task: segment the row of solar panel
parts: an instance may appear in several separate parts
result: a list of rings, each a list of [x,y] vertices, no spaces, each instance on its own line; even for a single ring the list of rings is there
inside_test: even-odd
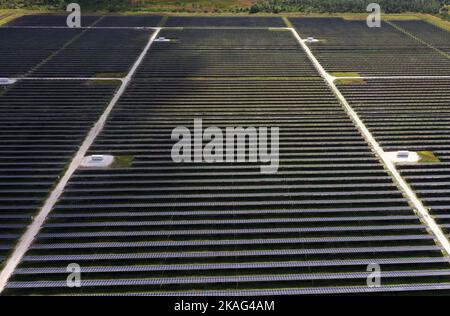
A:
[[[191,30],[184,31],[163,31],[160,35],[173,39],[174,43],[159,42],[154,44],[151,56],[143,69],[138,74],[139,78],[148,77],[222,76],[270,76],[279,77],[316,76],[314,68],[306,63],[306,56],[297,54],[300,48],[293,43],[290,32],[266,31],[266,41],[257,40],[258,30],[241,30],[239,38],[228,32],[202,30],[197,33]],[[0,29],[3,39],[0,43],[0,50],[4,53],[0,63],[5,66],[0,69],[0,77],[17,77],[22,76],[62,78],[60,77],[124,77],[149,39],[151,32],[142,30],[115,30],[93,29],[79,31],[68,29]],[[183,41],[177,40],[182,35]],[[260,66],[267,63],[267,67]]]
[[[418,76],[433,75],[450,75],[449,51],[450,47],[450,33],[444,30],[423,21],[416,21],[412,20],[384,22],[380,28],[368,28],[366,22],[357,20],[353,21],[340,19],[312,18],[305,19],[290,19],[302,37],[312,36],[320,40],[315,43],[309,44],[318,60],[327,71],[338,76],[387,76],[414,75]]]
[[[380,28],[368,28],[364,21],[351,21],[340,19],[310,18],[291,18],[293,23],[303,37],[314,36],[320,41],[310,45],[318,59],[328,72],[342,76],[346,74],[368,76],[405,75],[450,75],[450,68],[447,55],[450,48],[450,37],[447,32],[422,21],[397,21],[385,24]],[[0,49],[2,55],[0,77],[16,77],[31,73],[36,77],[108,77],[124,76],[142,47],[148,39],[148,32],[141,30],[100,29],[90,30],[52,29],[5,29],[0,29],[1,36]],[[164,31],[160,34],[171,41],[156,44],[152,55],[153,61],[150,70],[143,76],[150,77],[222,76],[297,76],[302,70],[303,60],[297,60],[292,56],[299,47],[293,42],[286,41],[287,33],[274,31],[271,36],[258,37],[257,30],[240,30],[240,37],[220,30],[211,33],[209,30],[188,29],[181,31]],[[89,23],[97,25],[106,19],[134,19],[155,18],[154,17],[97,17]],[[272,49],[283,50],[284,58],[273,58]],[[36,17],[23,17],[24,21],[36,19]],[[269,67],[258,67],[263,62]],[[404,26],[404,32],[395,28]],[[210,21],[222,18],[206,18]],[[435,49],[431,48],[421,41],[426,42]],[[346,36],[353,33],[359,36]],[[179,38],[182,31],[183,41]]]
[[[188,17],[176,16],[170,17],[166,20],[163,16],[157,15],[143,15],[139,16],[103,16],[101,20],[94,25],[100,27],[155,27],[159,26],[176,27],[243,27],[260,27],[264,28],[271,27],[285,27],[286,25],[282,19],[278,17]],[[52,26],[63,27],[67,26],[67,16],[59,15],[36,15],[32,16],[24,16],[15,20],[8,24],[8,26]],[[88,26],[95,22],[100,16],[86,15],[81,15],[81,26]]]
[[[190,29],[167,34],[177,39],[170,43],[156,43],[109,119],[105,128],[89,153],[112,154],[126,162],[107,170],[78,170],[9,284],[6,294],[155,294],[162,295],[185,294],[228,294],[327,293],[366,292],[367,263],[380,263],[387,274],[379,291],[438,290],[449,289],[448,260],[392,181],[330,91],[301,50],[294,48],[295,39],[287,31],[274,35],[274,31],[244,32],[240,30],[204,31],[198,40]],[[203,118],[204,126],[280,126],[280,169],[276,175],[264,175],[259,172],[259,164],[175,164],[170,157],[172,128],[182,125],[192,129],[193,118]],[[269,51],[274,60],[279,60],[280,70],[261,71],[255,66],[265,58],[259,58],[237,79],[230,70],[236,61],[224,59],[222,66],[211,71],[211,47],[223,56],[231,50]],[[161,51],[159,59],[162,64],[176,52],[181,60],[195,51],[198,62],[187,62],[171,68],[174,72],[181,66],[189,68],[175,79],[161,79],[163,71],[156,72],[157,79],[144,75],[159,66],[151,59]],[[83,269],[83,288],[65,287],[67,264],[77,262]],[[297,67],[296,78],[292,77],[289,67]],[[274,48],[270,41],[279,41],[281,49]],[[229,42],[213,38],[218,33]],[[290,54],[287,61],[285,51],[289,46]],[[216,78],[202,79],[205,73]]]
[[[238,32],[241,36],[232,43],[214,39],[215,31],[203,31],[202,36],[207,41],[198,41],[190,30],[178,31],[175,44],[156,43],[138,71],[137,75],[115,109],[90,153],[103,153],[132,158],[129,165],[110,170],[78,170],[8,288],[11,293],[77,293],[77,289],[65,288],[61,273],[53,273],[48,268],[62,271],[69,262],[79,262],[85,269],[84,276],[87,286],[80,289],[83,293],[169,292],[173,289],[199,291],[216,288],[231,291],[239,289],[275,290],[288,287],[312,292],[324,285],[361,285],[365,283],[362,263],[369,259],[384,262],[392,275],[387,284],[430,282],[447,274],[448,261],[441,256],[440,250],[371,152],[341,107],[300,50],[292,50],[292,56],[306,72],[297,70],[298,80],[272,80],[269,73],[258,73],[256,66],[244,73],[259,76],[258,80],[233,80],[230,72],[221,80],[141,79],[142,74],[157,67],[154,58],[163,49],[160,62],[168,60],[175,49],[182,58],[195,49],[199,62],[187,67],[187,76],[195,78],[197,68],[222,76],[221,69],[212,69],[199,63],[209,55],[208,44],[223,54],[231,48],[260,51],[262,46],[251,38],[273,37],[273,32]],[[280,171],[274,176],[261,175],[256,164],[175,165],[170,156],[172,128],[181,125],[191,128],[194,117],[201,117],[205,126],[280,126]],[[283,50],[269,48],[272,56],[285,63]],[[222,31],[222,38],[234,38],[236,31]],[[277,35],[295,42],[290,32],[282,32]],[[234,60],[224,60],[222,70],[233,66]],[[182,48],[186,34],[190,47]],[[287,79],[286,69],[278,75]],[[305,268],[304,262],[317,262]]]
[[[77,30],[73,29],[16,29],[0,28],[0,53],[2,57],[0,61],[0,77],[62,77],[79,78],[102,77],[124,77],[133,64],[148,41],[153,31],[116,29],[118,30],[90,29]]]
[[[0,225],[1,229],[0,240],[0,254],[3,258],[11,249],[46,198],[59,177],[84,139],[87,133],[97,119],[103,112],[109,100],[117,87],[117,83],[111,82],[106,82],[91,84],[81,81],[34,81],[21,81],[11,86],[0,88],[0,140],[2,144],[0,152]]]
[[[119,81],[47,81],[23,80],[9,86],[0,86],[1,136],[2,144],[0,174],[0,226],[2,230],[0,246],[1,261],[3,261],[45,200],[93,125],[105,109],[120,83]],[[94,77],[102,71],[127,72],[147,42],[152,32],[142,31],[116,30],[113,38],[106,36],[103,30],[49,29],[44,30],[32,29],[12,29],[0,28],[0,50],[2,55],[0,77],[17,76],[59,77],[69,76]]]
[[[410,79],[401,81],[389,80],[368,80],[359,85],[344,85],[339,87],[386,151],[407,150],[433,154],[433,159],[428,158],[418,165],[407,165],[401,166],[402,175],[413,187],[423,202],[428,207],[438,223],[442,225],[445,232],[449,234],[450,190],[450,139],[449,135],[450,113],[450,80],[446,79],[414,80]]]
[[[262,290],[288,288],[315,291],[314,287],[365,284],[365,263],[371,260],[384,263],[383,268],[389,270],[386,284],[432,282],[437,278],[446,278],[448,261],[442,257],[438,247],[376,159],[322,80],[306,80],[282,81],[259,80],[255,81],[213,80],[168,80],[142,81],[135,79],[113,112],[105,128],[90,152],[132,157],[131,165],[109,170],[79,170],[73,177],[66,191],[16,273],[7,293],[106,293],[192,291],[250,289]],[[194,117],[202,117],[204,126],[280,126],[280,171],[273,176],[262,175],[256,164],[197,164],[177,165],[171,161],[171,130],[179,124],[191,128]],[[73,261],[82,265],[85,284],[80,290],[65,287],[64,267]]]

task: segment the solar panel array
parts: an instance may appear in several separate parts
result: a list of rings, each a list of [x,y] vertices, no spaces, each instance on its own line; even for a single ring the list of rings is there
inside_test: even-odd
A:
[[[393,21],[392,23],[400,27],[414,36],[415,36],[429,44],[449,54],[450,54],[450,33],[436,26],[420,20],[401,20],[397,21]]]
[[[152,16],[145,15],[140,16],[106,16],[101,19],[96,26],[99,27],[140,27],[138,28],[145,27],[156,27],[161,25],[163,21],[163,17],[158,15],[150,15]]]
[[[449,234],[450,189],[448,179],[450,172],[448,165],[450,161],[448,129],[450,79],[412,79],[399,81],[393,80],[367,80],[361,85],[343,85],[339,87],[344,94],[386,151],[405,150],[427,153],[431,153],[439,159],[427,159],[416,165],[407,165],[399,166],[405,179],[410,183],[417,194],[445,233]],[[449,33],[437,27],[422,21],[394,21],[396,25],[443,52],[449,52],[450,42]]]
[[[77,38],[42,65],[33,72],[33,77],[68,77],[72,78],[83,77],[87,78],[94,77],[125,77],[129,70],[136,60],[152,35],[153,31],[143,30],[117,29],[90,29],[85,31]]]
[[[9,22],[7,26],[22,27],[67,27],[67,15],[58,15],[42,14],[40,15],[27,15],[19,17]],[[86,27],[90,26],[100,18],[99,16],[82,14],[80,17],[81,21],[81,26]]]
[[[0,28],[0,77],[20,77],[24,76],[51,56],[63,48],[65,44],[82,32],[76,29],[16,29]]]
[[[77,262],[83,267],[95,270],[82,274],[87,282],[80,290],[84,293],[162,292],[175,290],[240,289],[298,288],[340,284],[363,285],[366,265],[376,258],[386,260],[386,269],[401,270],[406,262],[409,269],[429,271],[446,265],[437,246],[372,154],[322,81],[265,82],[135,82],[120,102],[91,152],[134,157],[133,166],[104,171],[83,170],[77,173],[23,263],[13,282],[7,286],[11,289],[31,288],[33,293],[46,293],[60,287],[59,293],[73,293],[77,291],[63,286],[64,267],[71,262]],[[261,175],[258,166],[221,164],[175,165],[170,159],[170,132],[176,125],[192,125],[193,111],[202,112],[205,126],[213,125],[222,127],[232,125],[253,126],[278,124],[281,129],[281,170],[274,176]],[[294,98],[295,102],[283,101],[288,93]],[[339,136],[329,137],[331,132],[339,128]],[[49,267],[57,268],[58,273],[46,273]],[[338,273],[348,272],[347,277]]]
[[[450,79],[431,79],[427,80],[409,79],[400,81],[386,80],[370,80],[362,85],[344,85],[340,87],[344,94],[386,151],[407,150],[421,152],[426,151],[434,153],[440,161],[430,161],[417,164],[400,166],[403,176],[413,187],[421,199],[447,234],[450,232],[450,215],[450,187],[449,183],[450,175],[449,125],[450,121]]]
[[[0,151],[0,261],[2,261],[18,239],[35,214],[38,208],[42,205],[89,130],[103,111],[118,85],[113,83],[92,84],[82,81],[63,82],[59,81],[21,81],[11,86],[0,87],[0,139],[2,144]]]
[[[450,288],[449,260],[386,172],[288,29],[250,29],[246,27],[284,27],[281,18],[162,17],[157,15],[88,17],[82,22],[113,29],[41,29],[1,28],[0,49],[13,43],[11,51],[24,52],[33,47],[32,57],[10,56],[1,72],[25,75],[75,78],[68,81],[22,81],[0,91],[3,142],[0,165],[0,259],[4,259],[108,102],[118,85],[111,82],[81,81],[77,77],[124,76],[152,34],[149,30],[119,28],[164,25],[189,27],[162,30],[159,35],[170,40],[155,42],[88,154],[112,154],[117,162],[109,169],[80,169],[73,175],[65,191],[8,284],[5,294],[216,295],[314,294],[428,291],[447,293]],[[450,232],[448,212],[447,111],[449,80],[435,79],[429,80],[368,80],[338,85],[385,150],[432,150],[442,161],[401,168],[402,173],[422,198],[446,233]],[[368,74],[449,74],[448,57],[389,25],[371,31],[360,21],[306,18],[292,20],[302,36],[315,36],[324,41],[312,45],[313,51],[328,71]],[[193,130],[194,118],[202,118],[204,127],[280,127],[280,166],[277,174],[260,174],[260,163],[173,163],[171,131],[181,125]],[[436,28],[397,20],[395,24],[444,52],[449,49]],[[66,21],[59,17],[40,17],[17,19],[12,25],[58,26]],[[82,270],[82,288],[67,288],[67,264],[78,263]],[[373,289],[366,286],[369,264],[382,265],[382,287]]]
[[[189,29],[161,31],[160,36],[171,40],[168,42],[156,42],[152,47],[137,75],[138,78],[213,77],[284,77],[317,76],[317,73],[300,48],[295,42],[290,31],[248,30],[239,30],[239,37],[236,30]]]
[[[330,19],[326,18],[291,18],[292,23],[302,37],[316,37],[320,42],[309,44],[314,54],[325,69],[329,72],[356,72],[363,76],[410,75],[450,75],[450,66],[448,62],[448,58],[412,37],[398,30],[391,25],[384,22],[380,28],[375,27],[371,28],[367,27],[366,21],[354,20],[347,20],[339,18]],[[434,35],[439,38],[439,33]]]
[[[228,16],[220,17],[201,17],[179,16],[170,16],[164,26],[170,27],[237,27],[242,28],[249,27],[253,28],[258,27],[264,28],[271,27],[287,27],[281,17],[232,17]]]
[[[111,27],[115,28],[126,27],[155,27],[159,26],[174,27],[188,27],[243,28],[247,27],[252,28],[287,27],[281,17],[232,17],[228,16],[218,17],[204,17],[176,16],[164,17],[160,15],[136,15],[132,16],[122,15],[112,15],[102,16],[98,22],[99,16],[81,14],[81,26],[86,27],[95,22],[95,26],[100,27]],[[56,15],[42,14],[40,15],[28,15],[20,17],[8,23],[8,26],[22,27],[27,26],[48,26],[67,27],[67,15]]]
[[[20,77],[25,76],[59,78],[124,77],[134,63],[151,36],[153,31],[132,29],[74,29],[65,27],[65,17],[61,16],[25,16],[12,22],[6,27],[0,28],[0,52],[2,56],[0,63],[0,77]],[[95,25],[99,24],[108,25],[112,23],[116,25],[128,24],[143,22],[144,18],[126,17],[114,17],[86,16],[83,21],[89,21],[90,25]],[[14,28],[14,26],[38,26],[41,28]],[[150,22],[155,19],[149,17]],[[56,26],[62,28],[51,28]]]
[[[8,285],[6,294],[128,294],[161,295],[192,294],[196,295],[305,294],[371,292],[366,285],[367,265],[379,263],[384,271],[383,286],[375,291],[440,290],[449,288],[449,262],[374,155],[349,118],[288,31],[208,30],[198,34],[187,28],[182,31],[163,31],[160,35],[175,40],[155,43],[88,154],[114,154],[120,162],[111,169],[77,171]],[[253,126],[280,127],[280,167],[277,174],[260,174],[260,163],[205,163],[175,164],[171,158],[171,129],[184,125],[192,130],[194,118],[202,118],[204,127]],[[82,288],[66,287],[67,265],[76,262],[82,267]],[[237,59],[226,59],[227,54],[239,52]],[[271,60],[258,54],[265,51],[270,52]],[[212,53],[222,56],[215,60]]]

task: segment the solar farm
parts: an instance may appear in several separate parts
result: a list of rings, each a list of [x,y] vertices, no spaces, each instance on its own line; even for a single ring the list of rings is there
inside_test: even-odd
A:
[[[18,18],[0,27],[0,150],[0,295],[138,295],[161,296],[240,296],[344,294],[450,294],[450,32],[423,20],[384,20],[380,28],[367,28],[366,21],[331,17],[218,17],[138,15],[134,16],[82,16],[82,28],[68,28],[63,15],[31,15]],[[261,174],[259,162],[175,163],[171,156],[173,129],[182,125],[192,130],[195,118],[201,118],[204,126],[279,127],[279,170],[273,174]],[[83,168],[80,163],[85,156],[112,155],[116,161],[108,168]],[[415,152],[421,157],[416,163],[393,163],[386,154],[390,152]],[[68,266],[74,262],[81,267],[81,287],[67,287]],[[369,265],[381,266],[381,285],[370,288],[367,283]]]

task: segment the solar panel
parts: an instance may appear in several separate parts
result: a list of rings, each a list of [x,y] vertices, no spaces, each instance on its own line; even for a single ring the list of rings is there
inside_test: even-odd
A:
[[[447,197],[450,193],[447,179],[450,171],[448,164],[449,154],[448,146],[449,100],[448,94],[450,85],[450,79],[431,79],[427,80],[413,79],[406,79],[401,81],[385,80],[367,80],[363,86],[344,85],[340,88],[379,141],[387,151],[404,150],[433,153],[439,160],[427,161],[417,164],[399,166],[403,176],[412,186],[426,206],[430,208],[431,214],[435,216],[437,222],[443,224],[448,223],[448,219],[442,216],[448,213],[450,206]],[[445,233],[449,232],[448,228],[444,227]]]
[[[153,16],[145,15],[140,16],[105,16],[95,25],[98,27],[156,27],[160,25],[162,21],[163,17],[158,15],[151,15]]]
[[[437,75],[450,75],[450,68],[447,57],[434,50],[410,36],[401,32],[385,21],[380,28],[368,28],[365,21],[339,19],[337,18],[330,21],[325,18],[292,18],[291,20],[296,29],[302,37],[314,36],[320,41],[309,45],[322,66],[330,73],[357,73],[362,76]]]
[[[111,266],[111,280],[138,273],[143,284],[127,285],[103,284],[99,287],[84,288],[84,293],[108,292],[124,293],[141,286],[138,292],[151,292],[152,288],[145,282],[149,278],[161,278],[162,269],[134,272],[119,267],[133,265],[183,264],[183,269],[169,268],[164,277],[183,277],[197,270],[187,269],[187,265],[212,264],[231,264],[228,268],[208,270],[202,269],[199,276],[222,277],[224,269],[244,278],[249,275],[247,264],[277,263],[290,261],[317,260],[317,273],[332,260],[411,260],[410,270],[417,271],[448,263],[442,261],[414,262],[413,258],[442,258],[439,249],[372,154],[343,111],[321,80],[260,81],[213,80],[134,80],[108,120],[106,127],[91,149],[90,154],[133,155],[133,166],[109,170],[79,170],[73,177],[67,189],[20,268],[63,268],[68,262],[77,262],[88,270],[94,266]],[[279,173],[269,176],[260,174],[257,166],[198,165],[195,173],[191,165],[175,165],[170,158],[170,131],[177,124],[192,124],[192,107],[203,114],[205,124],[225,126],[232,122],[242,125],[263,123],[280,125],[281,160]],[[339,135],[322,138],[311,130],[312,125],[319,134],[322,128],[346,127],[346,143]],[[300,138],[305,129],[318,139],[293,143],[287,140]],[[244,281],[239,285],[263,290],[265,283]],[[253,117],[245,114],[247,107],[260,100],[266,101],[253,111]],[[45,293],[46,288],[30,282],[32,293]],[[270,268],[262,266],[253,272],[258,276],[270,274]],[[320,123],[299,121],[296,117],[316,117]],[[95,271],[85,273],[85,278],[97,284]],[[338,187],[345,182],[363,183],[361,187]],[[328,102],[316,104],[311,99],[321,94]],[[231,175],[246,184],[240,187],[232,181],[226,181]],[[306,186],[307,180],[322,185],[320,189]],[[180,281],[177,285],[179,289],[196,287]],[[299,99],[294,103],[282,99],[288,94]],[[351,160],[342,160],[341,153],[353,153]],[[163,293],[170,292],[170,283],[157,290]],[[338,273],[343,270],[334,264],[329,272]],[[10,293],[19,293],[21,284],[9,289]],[[362,266],[358,265],[346,272],[361,272]],[[371,180],[375,175],[380,185],[373,188]],[[213,286],[228,289],[227,281]],[[285,287],[287,281],[274,281],[280,287]],[[61,293],[76,293],[61,286]],[[282,114],[285,108],[299,114]],[[419,276],[405,276],[411,283]],[[203,184],[194,190],[197,179]],[[267,186],[268,194],[258,193]],[[365,280],[352,279],[352,285]],[[183,106],[183,100],[188,101],[192,106]],[[279,179],[265,182],[258,179]],[[284,185],[273,186],[280,180]],[[134,189],[140,179],[139,190]],[[169,114],[177,120],[168,120]],[[52,279],[48,273],[41,276]],[[213,115],[218,110],[224,114]]]
[[[424,291],[449,292],[449,259],[443,256],[444,247],[438,244],[395,184],[289,30],[215,29],[187,29],[163,30],[159,35],[169,41],[155,42],[108,118],[104,128],[89,150],[88,155],[113,155],[120,162],[109,169],[77,169],[7,286],[5,294],[164,295],[250,295],[362,293]],[[386,86],[389,80],[366,80],[353,84],[338,82],[340,88],[384,149],[409,150],[428,148],[444,159],[445,107],[447,80],[434,78],[431,85],[415,79],[392,83],[387,93]],[[352,65],[361,66],[361,74],[403,74],[401,63],[417,55],[420,61],[406,73],[423,73],[423,66],[430,61],[446,73],[448,61],[436,51],[391,26],[378,31],[367,31],[360,21],[333,20],[330,26],[320,26],[321,19],[293,20],[302,32],[318,31],[307,36],[327,37],[327,42],[319,42],[313,51],[327,68],[341,64],[345,71],[355,71]],[[278,173],[262,174],[259,163],[249,162],[209,164],[205,162],[178,164],[171,159],[171,131],[180,125],[192,130],[197,118],[202,118],[203,126],[224,129],[230,126],[279,127],[280,149]],[[61,56],[72,50],[118,50],[136,49],[151,35],[149,30],[89,29],[62,51]],[[14,211],[1,215],[0,255],[4,256],[11,247],[7,242],[19,236],[26,220],[16,211],[40,198],[27,192],[12,201],[9,186],[0,198],[0,205],[14,202]],[[10,165],[5,163],[5,183],[16,177],[19,184],[32,171],[31,179],[41,186],[33,194],[45,192],[52,178],[45,176],[55,165]],[[167,23],[203,26],[265,25],[282,19],[232,19],[170,18]],[[49,157],[48,148],[69,157],[65,138],[41,143],[12,139],[6,150],[21,150],[32,143],[33,149]],[[425,203],[436,203],[432,212],[443,228],[450,217],[435,211],[446,207],[446,184],[438,183],[435,189],[420,191]],[[427,183],[437,183],[436,177],[448,177],[443,162],[425,171],[405,168],[402,173],[409,182],[412,178],[406,172],[414,172],[416,177],[429,176]],[[374,59],[363,65],[354,55],[363,60],[371,54],[367,48],[369,35],[373,35],[374,45],[383,58],[391,56],[406,60],[394,60],[379,66]],[[82,269],[82,288],[66,287],[67,265],[76,262]],[[382,287],[369,289],[366,282],[369,264],[381,264]],[[105,86],[78,81],[83,85],[82,95],[103,96]],[[103,25],[133,25],[139,18],[119,19],[113,16]],[[26,126],[47,115],[41,113],[25,119],[12,110],[10,114]],[[55,131],[68,130],[69,115],[59,112]],[[66,105],[77,119],[89,114]],[[103,35],[115,31],[122,40],[113,42]],[[402,135],[402,128],[410,124],[417,133]],[[76,76],[93,74],[87,63]],[[44,75],[52,76],[58,67],[56,62]],[[435,122],[429,134],[421,127]],[[398,132],[399,137],[383,134],[387,130]],[[337,58],[335,52],[349,56],[351,60]],[[326,52],[331,52],[330,64],[326,62]],[[42,69],[58,59],[53,57]],[[423,106],[434,113],[429,116]]]
[[[56,27],[67,27],[67,15],[39,14],[41,15],[27,15],[19,17],[13,20],[7,24],[7,26],[34,27],[43,27],[47,26]],[[82,14],[80,18],[81,18],[81,26],[86,27],[92,25],[99,20],[99,16],[90,15],[86,14]]]
[[[0,242],[5,248],[0,250],[0,254],[5,254],[16,242],[26,227],[31,222],[32,217],[45,200],[49,192],[66,166],[91,127],[103,111],[117,86],[115,83],[105,83],[97,85],[90,85],[83,81],[64,82],[60,81],[19,81],[13,85],[7,87],[0,97],[1,126],[0,173],[0,209],[2,213],[0,220],[1,232],[12,236]]]
[[[397,20],[392,22],[393,24],[398,26],[415,36],[439,49],[440,49],[450,54],[450,34],[443,29],[436,26],[420,20]]]
[[[170,16],[164,26],[171,27],[285,27],[286,25],[280,17],[233,17],[229,16],[223,17],[193,17],[185,16],[187,17],[177,16]]]
[[[73,42],[60,51],[44,64],[36,69],[33,73],[33,77],[67,77],[71,78],[108,77],[125,77],[131,67],[144,48],[152,34],[152,31],[120,29],[108,30],[110,29],[89,29]]]
[[[294,40],[290,31],[251,30],[239,30],[239,37],[236,30],[185,30],[163,30],[159,35],[172,40],[168,42],[155,43],[135,76],[139,78],[212,77],[281,77],[317,76],[317,72]],[[261,67],[262,63],[266,67]]]
[[[80,34],[81,30],[73,29],[16,29],[0,28],[0,54],[2,57],[0,60],[0,77],[21,77],[32,71],[32,70],[58,51],[67,43],[72,39]]]

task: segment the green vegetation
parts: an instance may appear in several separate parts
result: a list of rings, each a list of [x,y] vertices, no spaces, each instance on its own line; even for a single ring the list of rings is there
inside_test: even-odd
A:
[[[232,12],[236,13],[241,12],[248,12],[249,8],[256,1],[250,0],[181,0],[142,0],[140,1],[135,1],[135,7],[140,6],[143,10],[150,11],[183,12],[196,12],[211,13]]]
[[[117,156],[113,158],[115,159],[114,160],[111,166],[111,168],[128,168],[132,166],[134,160],[134,156]]]
[[[323,13],[358,12],[366,12],[367,4],[374,2],[371,0],[324,0],[320,1],[316,0],[263,0],[253,5],[250,10],[251,13],[264,12],[276,13],[285,12],[318,12]],[[447,0],[378,0],[377,2],[381,7],[383,12],[390,13],[415,12],[437,14],[447,9]]]
[[[356,72],[331,72],[330,74],[335,77],[354,77],[354,79],[352,78],[338,79],[335,80],[335,84],[340,85],[347,85],[364,84],[366,83],[364,79],[359,78],[357,77],[361,77],[360,73]]]
[[[331,72],[330,74],[335,77],[361,77],[360,73],[356,72]]]
[[[424,163],[439,163],[440,161],[439,159],[433,152],[429,151],[420,151],[416,154],[418,154],[420,158],[419,162]]]
[[[277,77],[271,76],[253,76],[231,77],[197,77],[191,76],[193,77],[184,77],[183,80],[200,81],[224,81],[228,80],[235,81],[290,81],[288,80],[302,81],[321,80],[321,77],[294,76]],[[171,78],[167,77],[164,79],[170,79],[174,80],[177,78]]]
[[[357,78],[353,79],[336,79],[335,82],[336,85],[361,85],[366,83],[367,82],[363,79]]]
[[[3,9],[8,9],[37,8],[41,8],[51,6],[53,6],[53,3],[55,3],[58,1],[47,0],[49,1],[41,0],[0,0],[0,8]]]

